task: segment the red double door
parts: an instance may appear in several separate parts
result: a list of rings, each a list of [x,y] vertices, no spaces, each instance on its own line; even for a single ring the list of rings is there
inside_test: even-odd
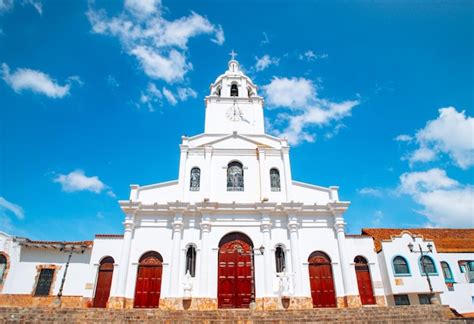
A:
[[[362,305],[370,305],[376,303],[373,291],[369,267],[365,258],[358,262],[357,257],[355,267],[358,286],[359,294],[361,301]]]
[[[313,303],[313,307],[336,307],[336,299],[333,276],[331,262],[328,256],[321,252],[313,252],[309,259],[309,271],[311,294]]]
[[[161,290],[162,270],[162,256],[155,252],[149,252],[142,256],[139,263],[136,283],[134,303],[134,308],[157,308],[159,304]]]
[[[99,267],[96,288],[94,297],[92,307],[101,308],[105,308],[109,299],[112,280],[114,267],[114,259],[110,257],[105,257],[102,261]]]
[[[218,308],[248,308],[251,302],[255,300],[254,285],[253,258],[253,247],[252,243],[248,237],[239,233],[232,233],[225,236],[221,241],[219,249],[218,264]]]

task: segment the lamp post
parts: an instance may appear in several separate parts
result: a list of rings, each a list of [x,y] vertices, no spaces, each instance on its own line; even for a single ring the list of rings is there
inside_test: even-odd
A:
[[[59,307],[61,304],[61,298],[63,294],[63,290],[69,265],[73,254],[74,252],[79,253],[84,253],[87,247],[86,245],[81,244],[80,248],[79,250],[75,250],[75,246],[71,246],[70,250],[69,251],[68,258],[66,263],[65,268],[61,282],[61,283],[57,296],[57,300],[56,302]],[[66,251],[66,243],[61,243],[60,252]]]
[[[438,300],[433,291],[433,290],[430,277],[428,272],[426,271],[426,267],[425,262],[424,253],[432,253],[433,251],[433,245],[430,243],[427,244],[428,251],[423,251],[421,244],[417,244],[419,249],[418,251],[414,249],[414,245],[411,241],[408,245],[410,252],[415,253],[420,253],[421,257],[421,262],[422,270],[425,275],[426,276],[430,292],[430,303],[433,304],[438,304]]]

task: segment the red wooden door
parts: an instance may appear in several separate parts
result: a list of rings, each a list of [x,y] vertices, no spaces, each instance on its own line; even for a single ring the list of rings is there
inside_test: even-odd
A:
[[[114,259],[109,257],[104,258],[99,267],[96,288],[92,306],[98,308],[106,308],[108,300],[109,299],[114,267]]]
[[[231,233],[224,237],[221,241],[218,260],[218,308],[248,308],[250,303],[254,300],[254,284],[253,261],[253,253],[252,244],[249,238],[242,234],[238,233]]]
[[[371,280],[370,271],[366,260],[358,256],[355,260],[356,264],[355,265],[356,274],[360,298],[363,305],[376,304],[375,298],[373,293],[373,289]]]
[[[138,269],[135,292],[134,305],[135,308],[157,308],[159,305],[160,294],[161,290],[162,268],[162,258],[157,252],[150,252],[141,257]]]
[[[328,256],[321,252],[313,252],[309,259],[309,271],[311,294],[313,303],[313,307],[336,307],[336,298],[331,263]]]

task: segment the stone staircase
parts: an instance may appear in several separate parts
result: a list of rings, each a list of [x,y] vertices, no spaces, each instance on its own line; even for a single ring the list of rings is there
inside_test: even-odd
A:
[[[0,323],[60,323],[64,324],[75,323],[203,323],[311,323],[317,322],[372,323],[440,323],[455,322],[459,324],[468,322],[464,319],[457,319],[447,306],[431,305],[421,306],[375,307],[369,307],[338,309],[282,310],[267,311],[233,310],[198,311],[167,311],[156,309],[134,309],[118,310],[110,309],[32,308],[26,308],[0,307]]]

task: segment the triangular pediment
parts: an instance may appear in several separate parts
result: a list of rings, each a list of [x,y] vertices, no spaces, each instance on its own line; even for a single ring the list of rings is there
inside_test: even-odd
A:
[[[218,136],[210,136],[207,139],[202,137],[198,140],[195,147],[202,147],[211,146],[215,148],[227,148],[250,149],[255,149],[259,147],[269,148],[273,148],[280,149],[280,144],[279,140],[270,136],[259,136],[262,138],[255,138],[254,136],[244,135],[236,133]],[[192,139],[190,139],[190,146],[194,146],[192,144]]]

